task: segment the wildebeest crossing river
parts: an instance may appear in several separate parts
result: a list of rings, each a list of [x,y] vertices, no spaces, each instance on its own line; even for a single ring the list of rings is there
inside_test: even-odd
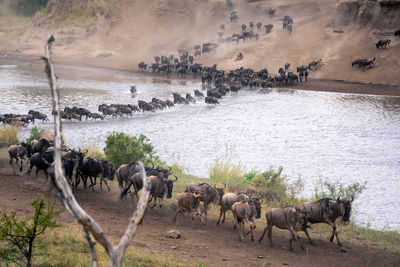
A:
[[[92,143],[104,148],[105,137],[113,131],[121,131],[134,135],[142,133],[149,137],[161,158],[169,163],[177,162],[183,166],[187,172],[203,177],[208,177],[210,165],[218,158],[225,155],[227,147],[232,150],[233,161],[243,165],[248,169],[266,170],[271,166],[284,166],[283,172],[291,180],[301,176],[306,182],[304,195],[310,195],[314,188],[314,181],[319,177],[334,181],[338,179],[345,184],[367,181],[367,189],[355,202],[356,209],[354,216],[356,223],[381,228],[400,229],[400,199],[398,195],[400,187],[400,97],[376,96],[302,91],[286,89],[275,89],[268,93],[246,90],[223,98],[220,105],[208,106],[202,101],[188,105],[181,105],[153,113],[136,114],[132,117],[114,118],[98,121],[67,122],[62,125],[69,146],[81,146]],[[171,100],[173,92],[193,94],[194,89],[201,89],[201,83],[197,81],[170,80],[117,70],[63,66],[57,66],[58,82],[62,96],[62,106],[80,106],[96,112],[100,103],[137,104],[138,99],[149,101],[153,97]],[[39,110],[51,117],[51,97],[42,64],[2,60],[0,62],[0,113],[27,113],[29,109]],[[132,98],[129,89],[135,83],[138,95]],[[51,121],[39,124],[41,128],[53,128]],[[22,137],[29,135],[29,127],[19,130]]]

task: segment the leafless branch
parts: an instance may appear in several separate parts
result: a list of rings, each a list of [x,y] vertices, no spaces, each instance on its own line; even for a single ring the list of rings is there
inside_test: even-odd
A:
[[[73,194],[70,186],[63,173],[61,159],[61,153],[62,141],[61,136],[62,132],[61,128],[60,103],[59,92],[56,85],[56,77],[51,55],[51,46],[55,40],[53,36],[50,36],[45,47],[46,56],[41,58],[45,61],[45,71],[49,81],[53,99],[53,108],[55,127],[55,145],[54,168],[54,174],[55,178],[54,183],[59,192],[59,198],[71,215],[83,226],[86,231],[90,232],[97,242],[105,248],[109,258],[109,266],[116,267],[122,266],[122,263],[125,252],[133,236],[137,229],[139,223],[142,219],[147,206],[148,199],[150,194],[149,190],[150,186],[145,172],[143,163],[139,161],[140,171],[143,181],[143,190],[136,209],[131,218],[129,224],[125,233],[121,239],[117,247],[114,246],[104,233],[100,226],[78,203]]]

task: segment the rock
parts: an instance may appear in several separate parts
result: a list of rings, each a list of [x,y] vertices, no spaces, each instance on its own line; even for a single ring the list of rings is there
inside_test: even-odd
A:
[[[181,237],[181,233],[177,230],[173,229],[166,232],[166,237],[174,239],[177,239]]]
[[[228,259],[227,258],[223,258],[222,261],[228,261]]]
[[[341,247],[340,252],[347,252],[347,249],[343,248],[344,247]]]
[[[174,249],[178,249],[178,246],[174,245],[176,246],[172,246],[169,248]]]
[[[289,265],[289,263],[282,263],[282,265]]]

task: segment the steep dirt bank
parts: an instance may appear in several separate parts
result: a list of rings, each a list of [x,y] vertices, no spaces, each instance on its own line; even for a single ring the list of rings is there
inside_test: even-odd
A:
[[[293,68],[321,58],[325,65],[318,71],[311,74],[311,78],[352,81],[379,84],[399,85],[400,41],[393,36],[393,31],[400,28],[400,9],[399,5],[382,7],[377,3],[371,2],[324,0],[282,0],[278,1],[266,0],[250,2],[243,0],[232,1],[239,16],[239,22],[231,23],[228,17],[230,11],[224,0],[214,0],[198,1],[193,0],[105,1],[96,0],[84,2],[51,0],[45,12],[32,19],[30,23],[14,23],[12,28],[6,21],[12,21],[9,14],[0,13],[0,55],[38,56],[43,53],[43,44],[49,32],[54,33],[57,41],[54,50],[55,58],[77,64],[94,65],[136,70],[138,61],[152,62],[155,55],[177,54],[178,48],[185,48],[193,51],[193,46],[206,42],[217,42],[218,26],[222,23],[226,25],[225,36],[241,32],[241,25],[252,21],[275,25],[272,33],[265,35],[264,30],[259,32],[260,40],[237,43],[221,44],[214,54],[201,56],[199,62],[207,65],[216,64],[225,70],[243,66],[257,69],[266,68],[274,75],[285,62],[290,62]],[[376,57],[375,68],[363,71],[351,67],[351,62],[357,58],[371,58]],[[293,33],[283,30],[281,18],[285,15],[293,16],[294,20]],[[376,50],[375,43],[382,38],[392,38],[391,48]],[[276,8],[276,15],[272,18],[267,12],[270,7]],[[235,61],[238,52],[243,52],[244,60]]]
[[[198,217],[192,226],[188,216],[183,222],[179,216],[175,225],[172,220],[175,205],[165,207],[162,211],[149,211],[131,244],[138,250],[159,255],[166,255],[177,258],[178,261],[187,262],[188,266],[198,266],[198,263],[204,263],[208,266],[278,266],[286,265],[293,266],[398,266],[399,255],[375,244],[367,245],[369,241],[359,238],[357,246],[353,244],[343,235],[341,240],[349,251],[345,253],[340,252],[336,244],[331,244],[327,239],[330,232],[329,227],[325,227],[322,233],[311,230],[312,238],[316,241],[314,246],[307,245],[307,251],[300,251],[295,241],[294,246],[295,252],[288,252],[288,232],[274,229],[273,238],[275,247],[270,248],[265,238],[261,244],[247,240],[241,243],[237,242],[237,232],[232,229],[232,221],[229,216],[223,226],[216,227],[216,216],[211,215],[207,226],[200,226]],[[6,156],[6,152],[3,148],[0,152],[0,209],[16,210],[21,214],[27,214],[31,213],[29,203],[39,192],[51,199],[55,198],[55,192],[42,175],[36,180],[33,173],[31,177],[26,177],[22,174],[13,175]],[[77,190],[77,197],[80,203],[101,225],[106,233],[117,239],[125,228],[131,212],[131,201],[118,201],[118,189],[114,186],[112,192],[92,192],[81,190]],[[165,238],[165,231],[175,228],[181,232],[182,238],[175,240]],[[61,216],[65,228],[75,223],[65,211]],[[255,236],[256,240],[261,235],[265,222],[258,221]],[[300,234],[304,240],[304,235]]]

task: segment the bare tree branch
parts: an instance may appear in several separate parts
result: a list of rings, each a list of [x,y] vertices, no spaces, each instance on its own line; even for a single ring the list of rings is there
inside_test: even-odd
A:
[[[98,265],[97,256],[95,248],[95,244],[92,240],[90,234],[86,228],[84,227],[83,226],[84,232],[84,237],[86,238],[91,250],[92,260],[92,265],[93,267],[97,267]]]
[[[143,181],[143,190],[136,209],[131,218],[129,224],[125,233],[121,239],[117,247],[114,247],[102,230],[100,226],[78,203],[73,194],[70,186],[63,173],[61,158],[61,153],[62,141],[61,136],[62,132],[61,128],[60,105],[59,91],[56,86],[56,77],[54,67],[51,56],[51,48],[52,44],[55,40],[53,36],[50,36],[45,47],[46,57],[41,57],[45,62],[45,71],[49,81],[53,99],[53,108],[55,127],[55,145],[54,168],[54,184],[58,190],[60,200],[72,216],[84,227],[85,231],[90,232],[97,242],[103,246],[107,253],[109,258],[109,266],[116,267],[122,266],[123,258],[132,238],[136,231],[138,226],[144,215],[147,206],[148,200],[150,194],[149,190],[150,186],[145,172],[143,163],[139,161],[140,171]],[[93,264],[98,262],[93,259]],[[90,241],[88,240],[90,246]]]

